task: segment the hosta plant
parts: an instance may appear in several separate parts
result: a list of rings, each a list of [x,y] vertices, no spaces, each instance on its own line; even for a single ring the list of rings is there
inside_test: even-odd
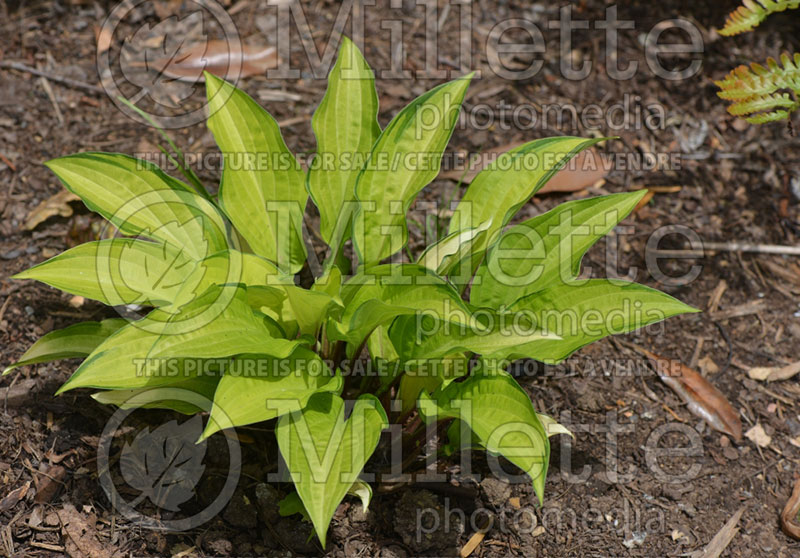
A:
[[[790,115],[800,107],[800,52],[792,56],[785,52],[778,61],[771,57],[767,59],[766,66],[754,63],[739,66],[733,70],[722,80],[714,82],[720,89],[717,94],[721,98],[731,102],[727,110],[732,115],[742,117],[749,123],[758,124],[789,119]],[[800,7],[800,0],[744,0],[743,5],[731,13],[719,33],[726,36],[732,36],[752,30],[763,22],[770,14]]]
[[[412,101],[381,130],[373,74],[356,46],[344,39],[321,103],[312,119],[318,153],[305,173],[285,144],[275,120],[244,92],[212,75],[206,75],[210,129],[224,157],[224,168],[217,196],[208,194],[192,171],[184,167],[185,183],[153,165],[121,154],[87,153],[59,158],[46,163],[64,185],[115,227],[116,236],[80,245],[17,275],[120,308],[128,317],[81,323],[44,335],[13,367],[70,357],[85,358],[59,392],[91,387],[98,402],[124,406],[129,399],[168,386],[204,395],[207,406],[154,397],[146,405],[208,415],[203,439],[222,429],[274,420],[277,445],[296,488],[284,507],[305,510],[324,546],[327,528],[336,507],[349,492],[368,500],[370,489],[358,478],[390,423],[398,423],[406,435],[404,466],[414,468],[426,428],[449,440],[448,447],[480,448],[503,457],[528,474],[541,501],[549,457],[548,434],[564,430],[535,410],[527,394],[506,370],[514,360],[527,358],[556,363],[586,344],[613,333],[622,333],[692,309],[669,296],[641,285],[616,280],[578,279],[583,254],[634,208],[644,191],[572,201],[542,215],[509,226],[516,213],[573,155],[598,141],[571,137],[541,138],[502,154],[474,179],[453,212],[447,232],[415,255],[408,248],[407,212],[422,189],[436,177],[471,76],[440,85]],[[304,219],[309,196],[319,212],[319,229],[308,235]],[[328,251],[317,267],[311,237]]]

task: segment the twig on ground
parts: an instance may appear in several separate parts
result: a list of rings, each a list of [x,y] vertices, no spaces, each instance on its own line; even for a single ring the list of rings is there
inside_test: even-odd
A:
[[[700,249],[658,250],[653,250],[654,254],[661,257],[702,257],[706,256],[708,252],[718,251],[737,252],[749,252],[765,254],[772,254],[800,256],[800,246],[790,246],[766,244],[755,244],[739,242],[702,242],[702,248]]]
[[[53,90],[51,85],[49,81],[46,77],[42,76],[39,78],[42,85],[54,108],[55,113],[58,120],[60,124],[64,125],[64,118],[57,101]]]
[[[696,551],[690,554],[691,558],[718,558],[727,547],[738,532],[738,523],[745,509],[745,505],[739,509],[717,533],[704,549]]]
[[[105,93],[101,87],[96,86],[76,80],[60,76],[28,66],[22,63],[13,61],[0,61],[0,68],[12,69],[45,78],[67,86],[87,91],[101,95]]]

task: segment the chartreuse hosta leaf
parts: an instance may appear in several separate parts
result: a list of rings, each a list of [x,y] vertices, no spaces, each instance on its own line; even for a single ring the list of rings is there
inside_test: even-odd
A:
[[[310,522],[310,517],[298,493],[295,491],[289,494],[279,502],[279,515],[283,517],[289,516],[297,514],[301,515],[303,520]],[[355,481],[346,494],[357,497],[361,500],[363,512],[366,513],[372,498],[373,492],[371,486],[367,483],[359,479]]]
[[[287,465],[299,495],[324,547],[328,526],[337,506],[348,492],[376,447],[382,430],[388,426],[388,419],[378,399],[371,395],[363,395],[357,399],[349,417],[345,420],[345,403],[337,394],[325,392],[315,394],[310,398],[304,408],[281,417],[275,430],[281,454]]]
[[[255,253],[277,264],[282,271],[293,273],[299,270],[305,261],[306,253],[302,235],[302,218],[308,195],[305,188],[305,178],[293,154],[288,150],[275,120],[247,94],[206,71],[205,76],[209,108],[208,125],[225,159],[219,196],[222,207],[233,224]]]
[[[400,380],[397,397],[401,404],[401,411],[406,412],[413,409],[420,394],[424,390],[428,393],[432,393],[441,386],[445,387],[454,380],[469,373],[470,357],[465,353],[455,353],[442,358],[426,360],[418,366],[406,366]]]
[[[353,236],[355,248],[362,266],[370,267],[402,249],[408,238],[405,214],[417,195],[439,172],[442,154],[454,130],[462,101],[472,75],[439,86],[420,96],[402,110],[378,137],[367,163],[356,182],[355,192],[359,205],[354,219]]]
[[[530,476],[536,493],[541,503],[544,495],[544,486],[550,453],[548,437],[534,409],[529,397],[511,376],[503,371],[490,374],[473,376],[460,383],[452,383],[443,390],[435,392],[431,397],[423,390],[419,402],[420,413],[426,421],[435,421],[450,418],[458,419],[466,423],[487,450],[502,455]]]
[[[569,282],[579,275],[582,257],[588,249],[627,216],[646,192],[640,191],[605,196],[563,203],[551,211],[514,226],[502,234],[499,239],[490,249],[486,259],[477,270],[470,297],[471,304],[493,308],[505,307],[522,297],[553,285]]]
[[[546,330],[530,320],[527,315],[521,313],[518,317],[508,314],[501,314],[488,311],[482,311],[475,314],[473,321],[465,325],[439,320],[430,315],[408,317],[404,316],[397,319],[389,330],[389,336],[400,358],[405,362],[423,362],[448,356],[456,353],[469,352],[481,354],[492,354],[503,351],[510,351],[521,344],[536,347],[547,342],[555,342],[560,338],[556,332]]]
[[[490,220],[491,224],[484,235],[472,245],[472,252],[476,255],[466,262],[466,271],[470,276],[479,262],[482,252],[518,211],[545,183],[577,153],[603,139],[586,139],[566,136],[535,140],[501,154],[475,177],[457,206],[449,225],[448,234],[469,230]]]
[[[208,412],[212,410],[212,401],[220,379],[219,371],[209,367],[199,375],[186,377],[178,376],[173,381],[156,386],[134,389],[120,389],[98,392],[92,395],[93,399],[104,404],[111,404],[126,409],[153,408],[174,410],[183,414],[194,414],[200,412]],[[186,390],[202,396],[197,398],[190,398],[185,395]]]
[[[17,367],[26,365],[49,362],[62,359],[87,356],[110,335],[126,324],[124,319],[108,319],[100,322],[83,322],[58,330],[51,331],[40,338],[22,355],[18,361],[9,366],[3,371],[3,375],[7,374]]]
[[[117,238],[91,242],[79,245],[14,276],[20,279],[35,279],[67,292],[97,300],[109,305],[139,304],[160,306],[171,303],[185,286],[185,282],[196,266],[181,250],[166,244],[127,238]]]
[[[444,455],[448,456],[458,451],[463,451],[471,449],[485,449],[478,438],[471,430],[467,424],[457,419],[452,421],[447,430],[447,435],[448,443],[441,448]],[[550,438],[556,435],[565,434],[575,438],[574,434],[551,417],[547,415],[536,413],[548,438]]]
[[[195,193],[190,187],[166,174],[151,163],[120,154],[96,153],[84,153],[51,160],[45,163],[61,180],[67,189],[80,197],[89,208],[105,217],[125,234],[142,236],[166,242],[182,251],[191,258],[200,259],[228,247],[225,222],[217,208],[209,201]]]
[[[277,358],[266,355],[243,355],[233,360],[220,381],[214,399],[215,405],[203,434],[204,438],[227,426],[239,426],[269,420],[302,407],[314,393],[325,391],[339,393],[342,387],[342,375],[334,376],[317,354],[299,346],[288,358]]]
[[[172,383],[178,377],[191,377],[203,372],[205,368],[204,359],[217,359],[245,353],[263,353],[285,358],[298,346],[299,342],[275,337],[267,323],[268,318],[255,314],[243,299],[245,293],[228,288],[212,290],[194,300],[179,312],[173,314],[157,308],[141,320],[129,323],[97,346],[67,382],[60,388],[59,393],[79,387],[91,387],[103,389],[131,389]]]
[[[481,241],[493,222],[489,219],[476,227],[453,232],[429,247],[419,256],[418,263],[442,276],[447,276],[455,266],[469,256],[475,244]]]
[[[520,344],[515,347],[507,347],[491,353],[495,358],[510,359],[527,357],[550,363],[560,362],[579,348],[609,335],[626,333],[679,314],[699,311],[666,294],[640,284],[615,280],[593,279],[564,284],[558,284],[521,299],[509,307],[509,314],[527,316],[545,330],[556,334],[560,339],[545,340],[534,344]]]
[[[376,267],[355,276],[345,285],[342,295],[346,308],[340,322],[331,324],[329,336],[333,340],[343,340],[348,342],[348,355],[352,356],[352,351],[362,344],[364,339],[374,331],[375,343],[381,342],[385,332],[380,330],[396,317],[403,315],[432,315],[452,323],[469,324],[471,320],[471,312],[454,288],[441,278],[423,267],[412,264],[393,265],[389,264]]]
[[[342,212],[344,201],[353,200],[356,178],[380,133],[380,127],[377,120],[378,102],[373,73],[355,44],[347,38],[343,38],[337,60],[329,76],[328,88],[312,119],[312,125],[317,141],[317,154],[308,173],[308,190],[320,213],[320,236],[331,245],[335,225],[340,216],[350,218]]]

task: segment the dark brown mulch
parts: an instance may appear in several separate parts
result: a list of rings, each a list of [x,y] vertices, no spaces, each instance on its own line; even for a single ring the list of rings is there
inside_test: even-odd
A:
[[[558,5],[517,1],[473,2],[473,66],[484,73],[474,82],[465,107],[511,105],[599,104],[605,111],[628,95],[634,105],[659,104],[667,114],[664,126],[654,130],[642,126],[596,132],[620,137],[603,145],[604,153],[680,153],[680,169],[614,170],[601,187],[582,192],[539,197],[523,208],[519,217],[530,216],[571,198],[649,186],[680,186],[679,192],[657,193],[651,202],[625,221],[617,254],[620,273],[636,268],[635,277],[706,311],[713,289],[726,282],[720,310],[763,299],[759,312],[716,322],[705,313],[668,320],[661,329],[629,335],[628,339],[657,353],[703,369],[740,412],[746,430],[760,423],[772,440],[764,449],[747,440],[737,445],[699,422],[654,376],[635,374],[641,363],[623,347],[607,340],[586,348],[559,367],[521,367],[518,373],[539,409],[571,425],[577,440],[554,440],[545,506],[539,509],[528,483],[508,487],[489,476],[478,486],[464,479],[460,486],[418,485],[385,494],[378,491],[367,516],[349,499],[336,513],[329,537],[330,555],[406,556],[456,554],[491,513],[494,523],[472,556],[677,556],[703,548],[738,509],[746,508],[724,557],[797,556],[800,544],[780,532],[779,513],[800,470],[800,422],[797,379],[765,386],[746,377],[748,367],[780,365],[797,360],[800,343],[800,269],[796,258],[718,251],[701,260],[669,260],[664,270],[676,275],[701,264],[701,275],[687,287],[661,284],[647,271],[644,246],[652,232],[666,225],[686,225],[706,240],[798,245],[798,141],[785,125],[747,126],[727,115],[712,83],[735,65],[799,48],[797,15],[776,15],[754,33],[726,39],[715,32],[736,2],[629,2],[619,8],[619,19],[635,20],[635,29],[620,31],[620,65],[637,60],[640,68],[632,80],[614,81],[606,75],[603,30],[575,31],[573,49],[595,63],[587,79],[572,82],[559,75],[558,32],[545,24],[558,19]],[[274,517],[275,496],[260,484],[276,460],[263,429],[242,429],[246,474],[226,511],[202,527],[182,534],[146,531],[115,515],[96,479],[96,443],[110,412],[83,394],[51,396],[76,365],[66,362],[27,368],[1,379],[0,433],[0,552],[13,556],[240,556],[316,555],[322,552],[301,520]],[[24,72],[0,68],[0,328],[1,366],[13,361],[42,333],[76,322],[113,315],[96,303],[70,301],[71,297],[38,284],[9,280],[9,276],[90,237],[92,220],[78,203],[72,217],[53,217],[30,232],[22,228],[30,211],[61,188],[42,161],[87,149],[131,153],[152,150],[158,135],[123,115],[106,96],[50,81],[62,122],[42,80]],[[96,86],[95,31],[113,4],[42,1],[28,3],[0,2],[0,60],[14,60]],[[284,126],[287,143],[295,151],[314,150],[309,119],[326,86],[310,74],[300,41],[292,37],[292,65],[302,71],[299,80],[273,81],[254,76],[239,84],[256,98],[283,99],[262,102]],[[536,21],[548,43],[543,70],[534,78],[510,83],[487,70],[486,37],[496,21],[522,16]],[[685,16],[701,30],[705,45],[700,73],[690,79],[669,83],[648,71],[640,42],[656,22]],[[401,10],[389,7],[367,8],[365,55],[375,68],[389,69],[390,33],[379,24],[390,16],[402,22],[407,70],[424,68],[425,8],[405,1]],[[518,141],[558,134],[592,135],[580,122],[523,129],[498,122],[491,129],[464,126],[452,137],[451,152],[475,153]],[[244,39],[273,40],[277,11],[256,0],[226,3]],[[419,79],[394,80],[378,75],[382,124],[410,99],[441,80]],[[337,2],[303,3],[315,42],[322,48],[337,12]],[[441,67],[450,68],[458,58],[458,7],[453,5],[438,36]],[[171,133],[187,152],[209,153],[215,150],[212,135],[200,124]],[[693,441],[700,443],[696,455],[659,458],[659,467],[674,476],[694,466],[689,481],[667,482],[653,466],[654,448],[678,448]],[[607,3],[587,0],[575,4],[574,19],[602,20]],[[450,198],[456,185],[439,179],[419,199],[435,201]],[[584,262],[602,276],[607,252],[601,242]],[[471,469],[485,477],[490,469],[485,457],[474,455]],[[214,169],[199,172],[209,183],[218,178]],[[457,472],[458,457],[440,464]],[[414,230],[411,247],[419,246],[421,231]],[[662,247],[683,247],[669,236]],[[200,87],[187,102],[201,103]]]

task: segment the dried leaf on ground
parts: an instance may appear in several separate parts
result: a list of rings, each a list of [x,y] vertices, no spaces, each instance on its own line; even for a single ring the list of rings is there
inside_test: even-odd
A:
[[[30,487],[31,483],[30,480],[23,485],[7,494],[0,502],[0,513],[6,512],[14,507],[20,501],[25,497]]]
[[[738,532],[739,531],[738,524],[745,509],[743,505],[717,533],[704,549],[696,551],[690,554],[690,558],[718,558],[727,547]]]
[[[557,192],[569,192],[581,190],[593,185],[605,177],[608,171],[606,163],[594,147],[583,151],[574,157],[565,168],[558,172],[540,189],[538,193]],[[484,168],[484,164],[477,164],[474,168],[470,168],[466,173],[460,169],[451,170],[440,173],[439,178],[459,181],[464,185],[470,184],[477,174]],[[483,155],[481,163],[491,163],[496,156],[521,145],[526,142],[520,142],[498,147]]]
[[[150,63],[151,68],[169,77],[184,81],[194,82],[203,81],[203,71],[207,71],[225,79],[232,79],[257,75],[264,75],[268,69],[276,67],[278,62],[277,50],[273,47],[250,45],[241,45],[241,50],[233,50],[237,47],[222,40],[212,40],[210,41],[189,45],[181,49],[180,56],[159,58]]]
[[[36,484],[36,494],[34,501],[41,504],[50,502],[53,498],[62,484],[66,474],[66,469],[59,465],[54,465],[48,466],[43,463],[40,467],[40,473],[35,480]]]
[[[781,514],[781,522],[783,531],[788,535],[796,539],[800,539],[800,478],[795,483],[792,493]]]
[[[30,231],[46,220],[54,216],[70,217],[73,213],[73,208],[68,204],[71,202],[80,201],[80,197],[65,189],[38,204],[28,215],[23,225],[24,229]]]
[[[631,345],[636,350],[651,360],[661,380],[676,392],[686,404],[688,409],[695,415],[704,420],[714,429],[729,435],[737,441],[742,441],[742,425],[738,414],[725,396],[720,391],[697,372],[679,362],[656,355],[638,346]]]
[[[800,361],[798,361],[783,367],[759,367],[751,368],[748,372],[748,374],[751,379],[770,382],[790,379],[800,373]]]
[[[97,536],[95,527],[96,519],[93,513],[85,516],[81,513],[71,504],[67,503],[57,513],[62,526],[62,532],[67,553],[73,558],[83,558],[87,557],[98,558],[117,558],[123,556],[120,551],[111,547],[108,543],[101,543]]]

